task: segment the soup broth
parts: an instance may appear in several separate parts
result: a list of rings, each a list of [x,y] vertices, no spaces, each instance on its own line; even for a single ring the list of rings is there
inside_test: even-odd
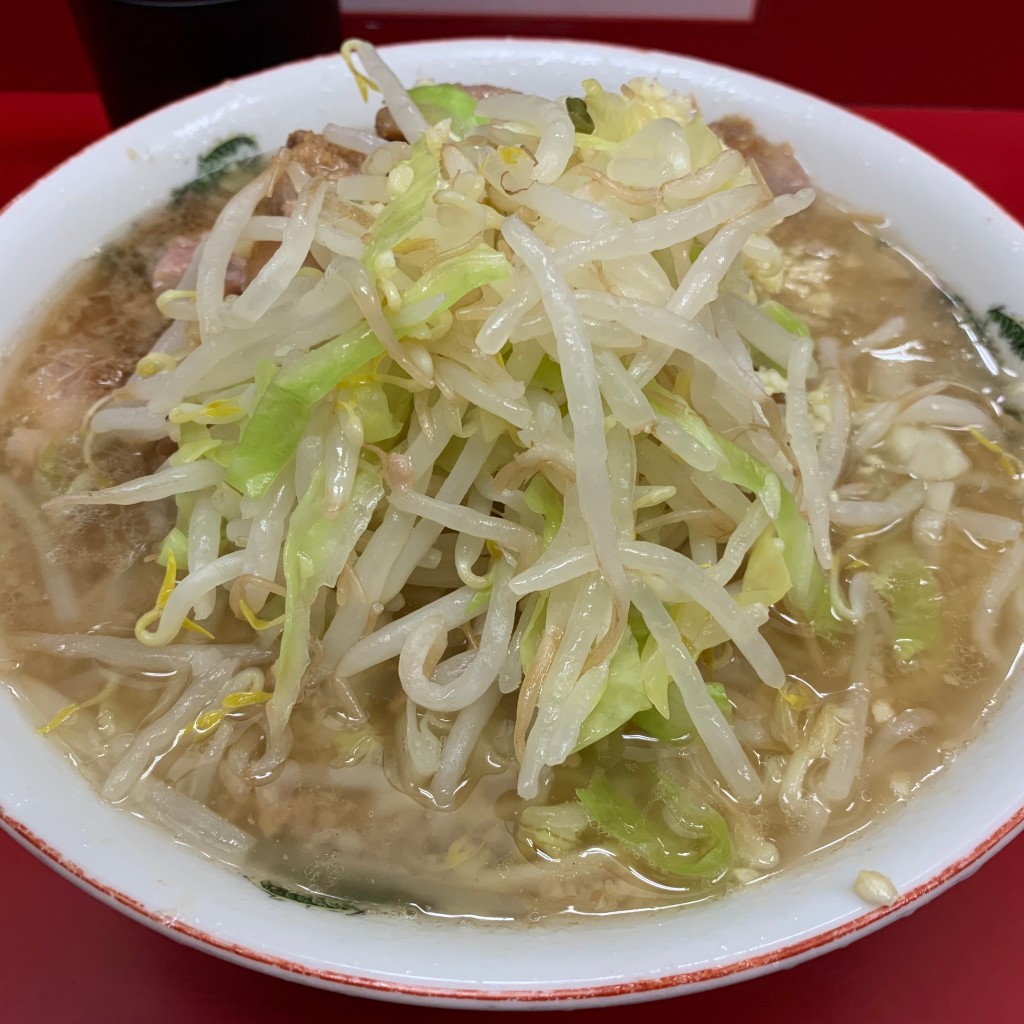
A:
[[[181,518],[182,500],[39,510],[56,497],[157,472],[176,446],[132,431],[92,434],[86,425],[132,376],[169,325],[155,301],[153,271],[177,239],[206,233],[247,176],[187,195],[138,223],[91,259],[9,361],[2,428],[2,620],[9,658],[3,679],[26,710],[102,793],[278,894],[333,908],[522,920],[672,907],[715,897],[732,886],[761,879],[870,825],[948,765],[994,709],[1020,644],[1019,575],[1022,431],[1004,396],[1010,381],[966,329],[953,302],[874,224],[821,197],[777,227],[747,262],[778,260],[778,275],[749,269],[759,299],[785,311],[782,328],[814,337],[819,376],[808,387],[808,413],[823,447],[838,415],[850,420],[848,448],[829,496],[833,603],[862,609],[820,630],[773,597],[760,631],[786,672],[782,688],[765,685],[729,636],[689,645],[711,694],[763,786],[753,800],[735,793],[686,714],[660,715],[643,698],[622,724],[543,769],[535,792],[519,785],[530,701],[552,632],[536,630],[532,658],[525,654],[531,616],[559,622],[570,639],[575,606],[565,583],[518,605],[521,680],[489,690],[472,706],[485,724],[473,727],[467,710],[430,710],[409,699],[394,656],[355,674],[320,672],[331,656],[325,632],[354,591],[323,589],[310,606],[314,640],[283,748],[269,740],[267,697],[285,591],[283,575],[264,591],[265,610],[245,602],[250,590],[219,587],[212,612],[166,646],[137,643],[136,627],[166,580],[166,539]],[[719,565],[740,522],[757,523],[746,503],[699,478],[689,492],[657,493],[669,435],[635,434],[636,486],[650,489],[635,516],[635,538],[687,553],[696,565]],[[395,599],[375,605],[367,636],[458,588],[456,531],[445,527]],[[691,404],[729,439],[758,453],[756,437],[730,428],[712,399],[700,405],[709,370],[697,363],[691,371],[665,366],[654,381]],[[483,619],[471,618],[448,636],[445,657],[471,656],[485,643]],[[785,369],[765,358],[758,370],[773,409],[795,399]],[[442,780],[436,754],[473,729],[457,771]],[[634,607],[629,625],[638,666],[658,656]],[[685,638],[714,629],[676,604],[672,615]],[[251,239],[235,247],[257,266],[277,244]],[[238,495],[216,510],[230,551]],[[661,834],[672,813],[676,831],[693,844],[680,853]],[[733,598],[755,558],[752,544],[737,562]],[[305,265],[318,273],[324,260],[315,249]],[[486,499],[487,515],[501,516],[502,504]],[[358,540],[346,573],[368,546]],[[775,412],[763,432],[781,428]],[[425,485],[436,496],[444,477]]]

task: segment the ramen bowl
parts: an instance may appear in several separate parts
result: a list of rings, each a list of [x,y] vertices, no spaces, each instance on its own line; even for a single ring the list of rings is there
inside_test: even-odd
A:
[[[8,831],[81,887],[138,920],[197,948],[265,972],[339,991],[435,1005],[520,1008],[596,1005],[689,992],[740,980],[823,953],[898,919],[977,867],[1024,824],[1024,781],[1019,770],[1019,737],[1024,721],[1024,687],[1011,685],[982,733],[916,795],[840,844],[798,861],[778,875],[682,910],[602,916],[524,926],[478,921],[349,913],[273,899],[251,881],[204,858],[127,812],[104,803],[54,746],[39,737],[5,691],[0,696],[0,818]],[[465,40],[387,48],[386,58],[402,80],[487,81],[553,96],[571,92],[588,76],[613,85],[643,75],[697,96],[708,119],[731,113],[747,115],[770,140],[791,142],[814,183],[850,206],[887,217],[893,235],[976,310],[1017,303],[1024,274],[1024,230],[977,190],[933,159],[888,132],[808,95],[734,70],[660,53],[574,43]],[[328,121],[368,126],[372,118],[338,57],[286,66],[225,85],[166,108],[100,141],[41,181],[0,215],[0,250],[6,257],[0,288],[0,345],[8,349],[76,263],[192,176],[196,158],[224,137],[246,132],[272,150],[296,127],[318,128]],[[888,907],[867,906],[853,888],[862,869],[886,874],[900,895]]]

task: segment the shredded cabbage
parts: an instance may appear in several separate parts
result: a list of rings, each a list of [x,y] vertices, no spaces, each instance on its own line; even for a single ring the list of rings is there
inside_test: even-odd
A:
[[[417,140],[408,161],[397,164],[388,177],[388,186],[394,197],[374,223],[370,241],[362,258],[371,273],[379,272],[378,262],[383,256],[409,237],[422,222],[427,204],[438,188],[439,163],[423,140]]]
[[[559,860],[581,848],[584,834],[589,824],[589,818],[587,812],[580,803],[573,802],[554,805],[529,805],[521,811],[517,825],[516,837],[519,842],[549,860]]]
[[[697,876],[714,880],[723,876],[731,865],[732,851],[728,828],[722,816],[688,790],[662,772],[656,773],[654,788],[655,803],[643,807],[614,785],[603,770],[597,769],[588,786],[576,792],[595,825],[613,837],[629,852],[658,873],[670,876]]]
[[[323,470],[317,472],[292,515],[283,550],[283,571],[286,588],[286,601],[279,656],[274,668],[275,685],[268,713],[272,728],[283,729],[297,698],[303,674],[309,661],[310,612],[314,600],[322,587],[334,587],[358,539],[368,525],[372,511],[384,494],[377,474],[368,468],[359,467],[351,496],[339,519],[332,520],[322,516]]]
[[[912,549],[892,553],[885,558],[873,580],[873,587],[885,603],[890,617],[892,649],[898,660],[905,663],[938,645],[941,633],[941,612],[942,596],[934,572]]]
[[[477,100],[471,94],[456,85],[446,84],[420,85],[409,90],[409,96],[430,123],[435,124],[446,119],[450,121],[452,133],[459,138],[464,138],[474,126],[485,123],[485,119],[478,117],[475,113]]]

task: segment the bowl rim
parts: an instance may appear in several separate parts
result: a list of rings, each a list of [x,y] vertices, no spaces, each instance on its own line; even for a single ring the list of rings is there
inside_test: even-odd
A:
[[[967,878],[1024,829],[1024,807],[965,855],[888,906],[875,908],[837,927],[765,953],[719,966],[611,984],[570,988],[502,991],[483,988],[448,988],[383,980],[326,969],[315,969],[284,957],[262,953],[251,947],[228,942],[211,933],[150,909],[144,903],[94,878],[0,807],[0,826],[40,860],[91,895],[159,933],[231,962],[282,978],[384,1000],[470,1008],[475,1005],[486,1008],[566,1008],[572,1004],[594,1006],[671,997],[743,980],[747,976],[793,966],[854,941],[909,913],[954,884]]]
[[[323,987],[382,999],[462,1007],[487,1006],[535,1008],[580,1005],[592,1006],[685,994],[798,963],[870,933],[917,908],[933,896],[968,876],[1024,828],[1024,803],[967,852],[903,894],[890,906],[873,908],[841,924],[759,954],[700,969],[579,987],[498,988],[481,981],[478,987],[453,987],[396,981],[312,966],[226,939],[157,910],[93,876],[72,859],[50,845],[10,811],[0,804],[0,826],[33,854],[87,892],[130,917],[185,944],[263,972]],[[1014,226],[1015,218],[945,163],[890,130],[804,90],[728,65],[659,49],[556,38],[520,38],[501,36],[483,36],[410,42],[379,47],[384,56],[418,52],[435,47],[470,48],[486,44],[571,49],[592,53],[648,55],[789,94],[869,126],[874,132],[890,136],[957,179],[959,186],[971,190]],[[114,145],[144,123],[218,93],[232,84],[271,75],[286,68],[310,65],[334,56],[325,55],[298,60],[213,86],[162,107],[94,141],[25,188],[0,209],[0,217],[85,154],[98,147]]]

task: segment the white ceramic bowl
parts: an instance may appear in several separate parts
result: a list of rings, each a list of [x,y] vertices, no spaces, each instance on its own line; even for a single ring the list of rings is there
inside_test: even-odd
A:
[[[789,965],[848,942],[908,912],[977,866],[1024,824],[1024,777],[1019,770],[1024,686],[1009,694],[983,736],[909,803],[854,839],[787,870],[782,876],[680,912],[529,929],[337,914],[270,899],[255,886],[199,857],[126,813],[104,805],[52,746],[37,736],[4,694],[0,699],[0,815],[6,828],[87,890],[144,922],[216,955],[275,974],[349,992],[449,1005],[554,1006],[606,1003],[702,989]],[[1024,276],[1024,230],[972,186],[906,142],[848,113],[791,89],[725,68],[661,53],[557,42],[466,40],[388,48],[387,59],[407,84],[420,77],[469,82],[483,80],[556,96],[576,90],[588,75],[613,85],[642,74],[696,94],[710,118],[732,111],[749,115],[769,138],[791,141],[812,177],[826,190],[865,210],[886,213],[898,237],[976,308],[1017,301]],[[155,113],[95,144],[36,185],[0,215],[0,347],[8,345],[74,263],[192,175],[197,155],[228,134],[252,132],[270,149],[296,127],[320,128],[327,121],[367,125],[371,120],[339,58],[324,58],[280,68],[214,89]],[[869,909],[853,894],[852,883],[862,867],[886,872],[903,895],[891,909]]]

